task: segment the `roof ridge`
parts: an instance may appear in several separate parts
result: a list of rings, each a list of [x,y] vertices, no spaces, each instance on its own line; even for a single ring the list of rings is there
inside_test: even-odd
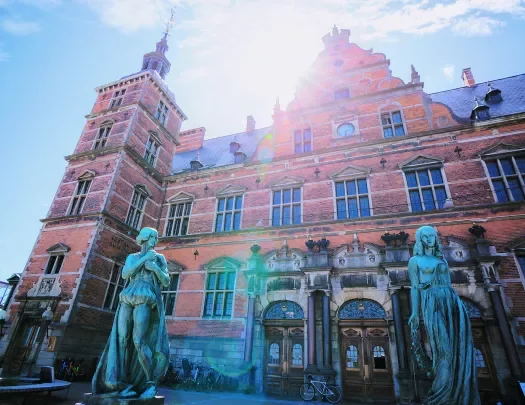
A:
[[[497,79],[489,80],[482,82],[476,83],[475,86],[471,86],[471,87],[467,86],[463,86],[450,89],[446,90],[444,90],[432,93],[426,93],[430,96],[436,94],[462,89],[466,88],[470,88],[483,84],[493,83],[497,81],[509,79],[521,76],[525,76],[525,72],[520,74],[512,75],[510,76]]]

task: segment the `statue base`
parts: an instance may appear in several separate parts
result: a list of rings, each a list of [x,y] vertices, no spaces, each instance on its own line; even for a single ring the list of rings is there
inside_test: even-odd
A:
[[[84,394],[84,398],[82,402],[75,405],[164,405],[165,401],[163,396],[157,396],[153,398],[146,399],[136,398],[130,398],[99,396],[95,396],[90,393],[86,393],[88,394]]]

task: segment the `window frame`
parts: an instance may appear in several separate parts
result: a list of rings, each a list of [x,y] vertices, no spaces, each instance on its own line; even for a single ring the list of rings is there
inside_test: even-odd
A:
[[[292,153],[295,154],[305,153],[309,153],[313,151],[313,132],[311,126],[310,126],[299,129],[294,129],[292,132]],[[309,151],[305,151],[305,136],[305,131],[308,131],[310,135],[310,140],[306,144],[310,144],[310,149]],[[300,143],[296,141],[296,136],[297,132],[301,134],[301,141]],[[296,151],[296,145],[300,145],[299,144],[301,145],[301,151],[299,152]]]
[[[154,116],[161,125],[162,127],[166,128],[169,116],[169,110],[170,112],[168,105],[161,100],[160,99]]]
[[[232,268],[212,268],[207,271],[204,288],[203,301],[203,305],[201,313],[201,318],[206,319],[233,319],[235,310],[235,297],[236,285],[238,278],[238,273],[236,269]],[[220,315],[216,315],[217,297],[219,293],[223,293],[222,306],[222,311]],[[228,304],[227,294],[231,294],[232,298],[231,305],[231,312],[229,315],[225,315]],[[209,294],[213,294],[211,305],[211,315],[207,314],[208,298]],[[220,274],[225,274],[224,289],[219,289]],[[229,290],[228,285],[229,274],[234,274],[233,288]],[[213,290],[209,288],[210,278],[211,274],[215,276],[214,286]]]
[[[382,135],[384,139],[393,139],[404,136],[408,135],[408,131],[407,131],[405,118],[403,113],[403,109],[400,105],[398,109],[386,111],[379,111],[380,124],[382,131]],[[393,116],[394,113],[399,113],[401,118],[401,123],[394,123]],[[390,124],[383,124],[383,115],[389,115],[388,119],[390,120]],[[396,127],[403,127],[403,135],[396,135]],[[388,128],[392,130],[392,136],[389,137],[385,136],[385,129],[389,129]]]
[[[446,197],[445,201],[451,198],[451,196],[443,164],[431,164],[429,165],[423,165],[416,167],[407,167],[402,169],[408,208],[408,212],[424,212],[445,209],[438,206],[438,201],[436,197],[435,187],[430,170],[438,169],[444,182],[441,184],[436,185],[445,189]],[[422,189],[428,189],[432,189],[433,201],[436,207],[432,209],[425,209],[425,201],[422,193]],[[417,189],[419,192],[420,201],[422,208],[421,210],[413,210],[412,203],[410,197],[410,191],[413,191]],[[426,186],[421,186],[417,172],[426,170],[429,176],[430,184]],[[407,173],[416,173],[417,187],[408,187]]]
[[[106,145],[113,125],[113,123],[103,123],[98,129],[92,146],[92,150],[95,150],[102,149],[107,146]]]
[[[45,269],[43,274],[48,275],[52,275],[59,274],[59,273],[63,266],[65,259],[66,254],[62,252],[58,252],[56,253],[50,253],[47,260]],[[53,258],[55,258],[55,259],[52,264],[50,270],[49,268]],[[59,262],[59,258],[61,258],[61,260],[57,269],[57,263]]]
[[[303,204],[304,200],[303,189],[303,184],[298,184],[296,183],[272,188],[270,196],[270,213],[269,217],[270,219],[269,226],[274,227],[290,226],[304,224],[303,211]],[[290,224],[283,224],[283,206],[290,206]],[[300,209],[300,223],[293,223],[293,206],[295,205],[299,205]],[[273,214],[274,208],[278,206],[280,207],[280,222],[278,226],[273,224],[274,219]],[[296,203],[294,205],[293,197],[293,189],[300,189],[300,200],[299,204]],[[282,192],[289,189],[290,193],[290,203],[283,203]],[[281,194],[280,204],[274,204],[274,194],[279,191]]]
[[[159,153],[160,151],[161,143],[157,138],[150,134],[150,135],[147,142],[146,141],[145,150],[143,156],[144,160],[153,167],[156,167],[157,162]],[[152,153],[151,149],[151,145],[156,145],[156,147],[154,153]],[[153,162],[151,162],[151,157],[153,160]],[[147,146],[150,145],[150,147]]]
[[[242,224],[244,204],[244,193],[235,193],[233,194],[217,195],[215,203],[215,211],[212,232],[217,233],[229,232],[242,230]],[[231,227],[229,230],[225,230],[226,216],[227,213],[231,213]],[[235,213],[240,213],[239,229],[234,229],[235,217]],[[221,230],[217,231],[217,223],[219,215],[223,215],[222,219],[222,223]],[[229,198],[233,198],[233,206],[231,210],[227,210],[227,202]],[[219,201],[223,199],[225,200],[224,207],[223,211],[219,212]],[[241,208],[236,210],[236,201],[238,197],[241,197]]]
[[[166,317],[175,317],[176,303],[177,299],[180,280],[180,272],[170,272],[169,274],[170,280],[170,284],[166,287],[161,287],[161,296],[164,306],[164,312]],[[167,307],[166,303],[168,302],[170,295],[174,295],[173,306],[172,311],[171,309],[171,314],[167,315]],[[176,286],[175,284],[175,290],[166,290],[171,286],[172,282],[172,277],[177,276]],[[168,298],[163,298],[166,296]]]
[[[361,218],[368,218],[373,216],[373,210],[371,193],[370,188],[370,181],[369,176],[364,173],[361,175],[355,175],[357,176],[339,178],[333,177],[332,181],[334,204],[334,220],[353,220]],[[347,193],[347,189],[346,182],[350,181],[356,182],[356,193],[355,197],[357,201],[358,209],[358,216],[354,218],[349,217],[348,202],[349,195]],[[366,195],[368,197],[369,215],[364,217],[360,215],[361,211],[360,204],[360,198]],[[342,199],[346,200],[345,201],[346,213],[347,214],[346,218],[338,218],[337,201]],[[357,180],[366,180],[367,190],[367,194],[360,194],[358,189]],[[342,183],[344,184],[345,194],[343,197],[337,197],[336,188],[336,183]]]
[[[128,210],[125,221],[124,221],[126,225],[136,230],[140,230],[144,215],[147,202],[149,195],[142,187],[134,187],[132,196],[129,202]],[[137,194],[138,198],[142,197],[144,198],[143,203],[141,208],[138,208],[133,205],[133,201],[136,194]],[[135,218],[135,212],[131,215],[132,207],[136,211],[140,212],[139,216],[139,220],[137,222],[136,226],[132,226],[135,221],[130,218]]]
[[[119,108],[122,104],[127,88],[116,90],[110,101],[109,109]]]
[[[520,184],[522,193],[525,197],[525,179],[524,180],[525,173],[521,173],[518,165],[516,162],[516,158],[521,158],[525,159],[525,155],[523,152],[513,153],[492,156],[488,156],[481,159],[493,196],[494,202],[497,203],[502,203],[521,202],[525,201],[525,198],[522,200],[515,200],[508,182],[507,177],[516,178]],[[493,179],[500,180],[503,182],[505,192],[507,197],[507,201],[498,201],[498,195],[493,183]],[[506,175],[503,169],[501,162],[502,159],[510,159],[514,170],[516,174],[510,175]],[[496,177],[491,176],[487,163],[495,161],[496,160],[500,176]]]
[[[93,177],[86,177],[84,178],[78,178],[74,193],[69,204],[67,211],[67,216],[80,215],[84,209],[85,203],[89,194],[89,191],[92,184]],[[87,186],[84,185],[87,183]],[[80,204],[77,203],[80,201]]]
[[[170,201],[168,205],[168,209],[166,215],[165,227],[164,232],[164,237],[174,237],[185,236],[189,234],[190,225],[191,219],[191,212],[193,208],[194,199],[181,199],[179,200]],[[180,224],[178,235],[168,234],[169,223],[173,219],[173,223],[171,231],[173,231],[176,220],[180,218],[181,219]],[[182,212],[183,216],[178,216],[176,215],[172,217],[170,215],[173,206],[174,206],[175,214],[177,214],[177,206],[183,205]],[[187,226],[185,235],[181,234],[183,221],[187,217],[188,219]],[[186,215],[186,205],[190,203],[190,210],[188,215]]]
[[[125,264],[114,261],[111,272],[107,281],[106,291],[105,292],[101,307],[102,309],[112,311],[110,312],[115,312],[118,306],[120,293],[125,287],[125,282],[122,276],[122,271]],[[115,286],[112,292],[111,291],[112,297],[110,301],[109,306],[106,307],[106,302],[111,285]],[[113,275],[116,269],[118,269],[117,278],[112,282]]]

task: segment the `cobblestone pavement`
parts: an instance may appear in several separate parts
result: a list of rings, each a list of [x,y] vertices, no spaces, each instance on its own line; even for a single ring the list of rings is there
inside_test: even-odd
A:
[[[207,393],[179,390],[172,390],[160,387],[159,394],[165,396],[165,405],[172,405],[180,404],[189,405],[296,405],[317,404],[321,405],[328,404],[328,402],[321,402],[319,398],[315,401],[304,402],[300,398],[294,399],[282,399],[260,395],[229,392],[218,393],[218,392]],[[35,395],[27,398],[26,405],[74,405],[83,399],[83,393],[91,391],[91,385],[87,382],[76,382],[72,384],[66,399],[65,392],[58,392],[54,393],[50,396],[44,395]],[[16,400],[14,399],[0,398],[0,405],[13,405],[22,403],[21,399]],[[340,405],[364,405],[355,402],[341,401]]]

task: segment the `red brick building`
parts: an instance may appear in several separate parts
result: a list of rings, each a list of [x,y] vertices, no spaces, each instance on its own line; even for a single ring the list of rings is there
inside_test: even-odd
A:
[[[408,82],[392,76],[386,55],[364,50],[349,40],[350,31],[335,29],[322,38],[325,47],[314,62],[311,75],[298,86],[295,99],[284,109],[275,103],[272,127],[257,129],[253,117],[248,118],[245,132],[206,140],[204,128],[179,131],[186,117],[162,79],[169,72],[166,37],[158,43],[156,51],[145,55],[142,71],[97,88],[97,98],[75,150],[67,158],[68,166],[11,303],[9,333],[3,338],[4,372],[18,373],[69,356],[84,357],[87,363],[100,354],[107,338],[123,281],[119,275],[126,255],[139,249],[133,240],[142,226],[159,229],[159,249],[168,260],[172,283],[164,293],[172,359],[225,366],[229,373],[265,392],[295,396],[306,373],[333,376],[347,398],[408,403],[416,387],[424,391],[431,382],[414,369],[407,323],[410,312],[407,266],[416,229],[425,223],[437,227],[451,271],[453,284],[469,309],[475,340],[480,390],[484,399],[516,395],[516,382],[523,374],[525,323],[525,236],[523,215],[525,155],[525,75],[476,84],[470,68],[463,71],[464,87],[428,95],[414,66]],[[43,321],[41,315],[49,305],[54,314],[53,321]]]

